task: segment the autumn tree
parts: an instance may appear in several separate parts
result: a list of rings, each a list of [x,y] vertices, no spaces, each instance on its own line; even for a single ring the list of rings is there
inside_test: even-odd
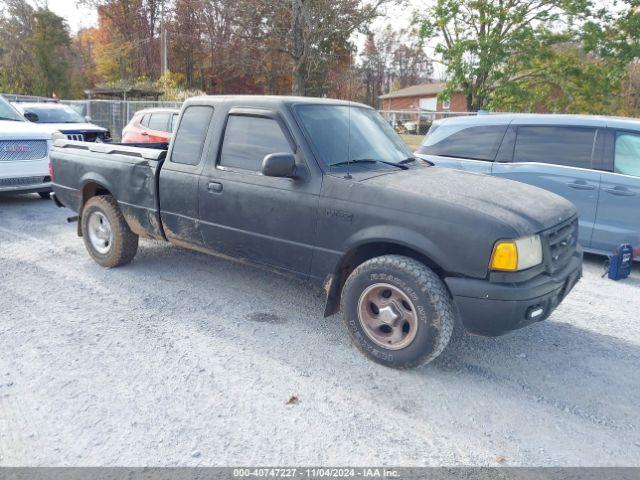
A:
[[[433,64],[431,60],[426,54],[423,47],[411,32],[405,29],[395,30],[388,24],[384,29],[369,34],[360,58],[362,76],[365,92],[365,102],[373,106],[377,106],[379,95],[394,89],[403,88],[411,85],[428,82],[433,72]]]
[[[102,70],[102,74],[107,80],[116,81],[118,75],[120,80],[132,80],[139,77],[158,78],[161,74],[159,65],[160,59],[160,48],[159,29],[162,11],[164,7],[169,8],[169,2],[165,0],[77,0],[82,4],[94,7],[98,10],[99,30],[97,37],[98,43],[96,53],[98,68]]]
[[[386,67],[383,56],[379,50],[373,33],[369,33],[366,40],[361,57],[361,72],[364,89],[364,102],[370,105],[377,105],[378,98],[383,92],[383,83],[385,80],[385,75]]]
[[[256,21],[247,23],[255,30],[256,25],[260,27],[256,33],[263,38],[268,38],[273,47],[288,56],[291,62],[291,92],[296,95],[307,95],[310,91],[309,79],[325,67],[330,57],[337,54],[336,45],[345,46],[354,32],[364,30],[372,20],[380,15],[382,5],[392,0],[375,0],[371,1],[355,0],[284,0],[280,3],[269,0],[239,0],[244,6],[245,14],[255,10],[263,13],[262,18],[256,16]]]

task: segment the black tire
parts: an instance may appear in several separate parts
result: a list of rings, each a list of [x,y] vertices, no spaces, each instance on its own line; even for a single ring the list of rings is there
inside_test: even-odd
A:
[[[341,308],[344,321],[354,344],[369,358],[388,367],[403,369],[411,368],[428,363],[440,355],[448,344],[453,332],[456,316],[451,298],[445,286],[436,273],[417,260],[398,255],[385,255],[368,260],[357,267],[348,278],[344,286],[341,297]],[[372,339],[370,332],[360,319],[359,311],[366,306],[367,293],[379,285],[389,285],[401,292],[410,300],[414,308],[407,311],[415,311],[414,322],[416,328],[411,341],[403,348],[399,343],[394,350],[381,346]],[[362,296],[364,304],[360,302]]]
[[[49,200],[50,198],[50,192],[38,192],[38,196],[39,195],[41,199],[45,200]]]
[[[110,268],[124,265],[132,261],[137,251],[139,237],[131,231],[115,199],[109,195],[91,197],[86,203],[82,211],[81,222],[81,228],[86,249],[95,262],[104,267]],[[94,212],[104,215],[109,223],[112,239],[105,247],[107,251],[99,252],[92,242],[89,230],[89,223]]]

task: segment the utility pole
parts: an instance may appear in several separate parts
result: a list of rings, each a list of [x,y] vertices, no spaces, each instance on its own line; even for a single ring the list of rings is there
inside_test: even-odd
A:
[[[160,19],[161,24],[160,27],[161,65],[161,75],[164,75],[168,70],[168,38],[166,29],[165,24],[165,4],[164,0],[162,0],[160,6],[161,6]]]

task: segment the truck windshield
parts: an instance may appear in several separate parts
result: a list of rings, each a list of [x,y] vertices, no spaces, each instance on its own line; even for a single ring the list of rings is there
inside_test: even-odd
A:
[[[23,117],[5,100],[0,95],[0,120],[21,121],[25,121]]]
[[[368,168],[379,168],[386,163],[400,164],[406,162],[412,158],[412,153],[392,128],[375,110],[358,106],[338,105],[299,105],[295,107],[303,127],[306,131],[317,154],[326,166],[348,166],[351,161]]]

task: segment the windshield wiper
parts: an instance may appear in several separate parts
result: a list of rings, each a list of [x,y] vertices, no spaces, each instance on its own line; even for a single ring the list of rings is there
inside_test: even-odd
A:
[[[376,159],[353,159],[353,160],[337,162],[328,165],[331,167],[336,166],[347,165],[353,163],[380,163],[396,167],[405,170],[409,168],[406,166],[401,164],[402,162],[397,163]]]
[[[17,121],[21,121],[21,120],[13,118],[7,117],[0,117],[0,120]]]

